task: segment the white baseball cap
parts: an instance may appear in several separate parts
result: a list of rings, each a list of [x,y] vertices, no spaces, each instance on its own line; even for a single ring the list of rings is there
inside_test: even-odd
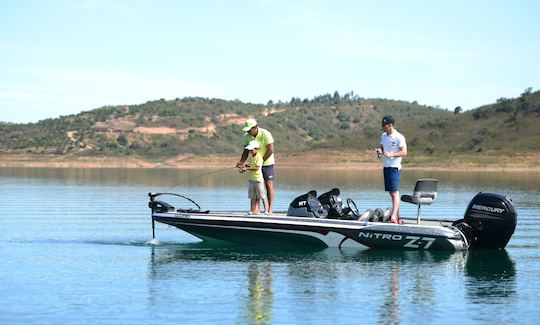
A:
[[[245,149],[250,150],[257,148],[259,148],[260,147],[258,142],[254,140],[250,141],[249,143],[245,148]]]

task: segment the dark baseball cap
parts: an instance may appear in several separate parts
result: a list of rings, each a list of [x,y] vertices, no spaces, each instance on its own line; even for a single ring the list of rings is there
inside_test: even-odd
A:
[[[383,116],[382,123],[383,126],[389,124],[395,124],[395,120],[393,116],[389,115],[388,115],[384,117]]]

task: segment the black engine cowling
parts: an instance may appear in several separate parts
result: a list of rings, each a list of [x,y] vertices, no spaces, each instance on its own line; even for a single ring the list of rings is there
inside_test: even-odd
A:
[[[456,221],[453,225],[460,229],[465,236],[471,248],[504,248],[510,239],[515,229],[517,221],[517,213],[510,198],[496,193],[484,193],[480,192],[471,200],[465,213],[464,219]]]

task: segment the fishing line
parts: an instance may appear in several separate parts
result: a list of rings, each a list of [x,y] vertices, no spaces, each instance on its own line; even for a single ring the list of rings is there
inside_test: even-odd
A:
[[[169,192],[173,189],[179,186],[184,185],[191,182],[196,179],[214,174],[215,174],[229,170],[234,168],[235,169],[237,168],[235,167],[228,167],[222,169],[216,170],[198,175],[193,177],[191,177],[183,181],[164,191],[165,192]]]

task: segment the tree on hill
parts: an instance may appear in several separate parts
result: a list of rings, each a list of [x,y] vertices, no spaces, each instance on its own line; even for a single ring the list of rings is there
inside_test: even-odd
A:
[[[335,104],[339,103],[339,102],[341,98],[339,92],[337,90],[334,92],[333,99],[334,103],[337,103]]]

